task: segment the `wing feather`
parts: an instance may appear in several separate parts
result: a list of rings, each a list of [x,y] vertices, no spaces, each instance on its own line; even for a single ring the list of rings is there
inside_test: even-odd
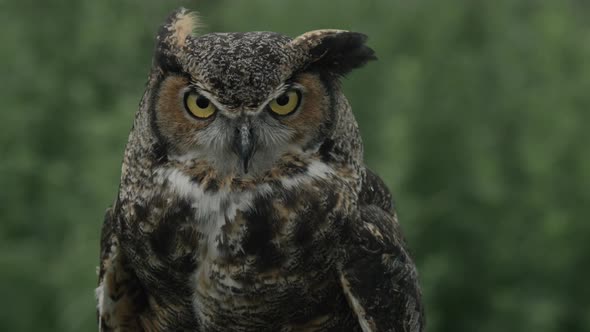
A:
[[[139,316],[141,309],[141,303],[145,302],[142,289],[135,275],[126,262],[124,256],[119,249],[119,243],[115,232],[116,228],[117,217],[115,208],[111,208],[106,211],[101,234],[101,242],[99,276],[99,284],[96,290],[97,304],[97,313],[100,332],[113,331],[139,331],[144,330],[140,327]]]
[[[340,279],[343,290],[353,311],[356,315],[363,331],[408,331],[415,332],[422,331],[424,327],[424,315],[416,268],[405,246],[404,240],[397,220],[389,192],[381,180],[373,172],[368,172],[361,196],[360,219],[353,223],[351,231],[352,240],[347,250],[347,261],[340,272]]]

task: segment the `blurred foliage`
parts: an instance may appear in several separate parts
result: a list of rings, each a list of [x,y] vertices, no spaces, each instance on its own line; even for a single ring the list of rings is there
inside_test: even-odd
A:
[[[95,331],[94,295],[99,233],[103,213],[116,194],[124,145],[150,66],[154,32],[169,12],[180,4],[200,11],[210,31],[274,30],[293,36],[317,28],[343,28],[367,33],[380,60],[350,75],[344,84],[365,138],[367,164],[381,174],[394,192],[400,216],[421,275],[428,316],[428,331],[590,331],[590,152],[590,3],[586,1],[480,0],[403,0],[321,2],[316,0],[281,1],[265,0],[235,1],[121,1],[0,1],[0,102],[0,222],[0,331]]]

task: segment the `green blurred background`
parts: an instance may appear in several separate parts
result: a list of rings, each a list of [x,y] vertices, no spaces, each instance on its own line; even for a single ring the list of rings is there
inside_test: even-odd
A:
[[[380,173],[395,193],[399,214],[421,275],[428,320],[428,331],[590,331],[590,2],[586,0],[535,1],[531,0],[438,0],[326,1],[312,0],[280,1],[274,0],[174,2],[149,0],[62,1],[0,0],[0,289],[0,331],[96,331],[94,305],[99,231],[104,211],[116,195],[124,146],[150,68],[154,33],[167,14],[180,4],[200,11],[209,31],[275,30],[293,36],[317,28],[342,28],[366,33],[381,60],[353,73],[343,82],[365,139],[367,164]]]

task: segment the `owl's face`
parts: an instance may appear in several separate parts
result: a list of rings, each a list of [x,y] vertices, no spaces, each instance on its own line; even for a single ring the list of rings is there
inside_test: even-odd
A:
[[[152,126],[165,147],[168,158],[181,161],[196,160],[206,163],[219,174],[232,174],[236,176],[256,176],[269,170],[285,154],[297,155],[311,154],[317,151],[334,122],[334,94],[340,93],[335,84],[339,76],[373,58],[373,52],[363,44],[365,37],[359,34],[336,31],[320,31],[308,33],[294,40],[279,34],[267,32],[232,33],[218,33],[194,36],[190,32],[196,24],[195,18],[182,10],[173,15],[167,24],[161,28],[156,51],[155,64],[162,75],[151,102]]]

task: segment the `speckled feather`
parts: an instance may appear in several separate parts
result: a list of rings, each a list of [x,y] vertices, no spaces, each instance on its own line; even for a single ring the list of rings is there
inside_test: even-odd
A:
[[[314,30],[294,39],[272,32],[192,34],[198,24],[196,16],[182,8],[171,15],[159,31],[152,70],[130,134],[123,162],[120,187],[114,206],[107,211],[102,229],[99,277],[97,292],[100,331],[423,331],[423,311],[415,266],[408,254],[389,193],[382,181],[362,164],[362,142],[354,116],[338,84],[339,77],[375,58],[372,50],[365,45],[365,35],[337,30]],[[234,122],[245,118],[258,138],[248,174],[239,165],[237,157],[226,144],[224,128],[233,128]],[[210,120],[196,121],[184,113],[180,95],[195,90],[214,98],[220,114]],[[292,85],[301,89],[304,101],[295,114],[284,118],[268,115],[265,106],[269,99]]]

